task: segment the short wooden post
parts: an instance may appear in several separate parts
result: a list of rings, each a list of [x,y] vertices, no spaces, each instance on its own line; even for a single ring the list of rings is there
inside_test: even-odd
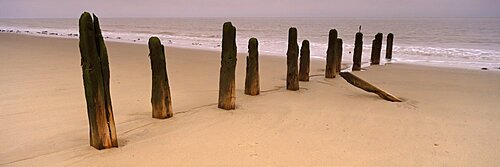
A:
[[[377,33],[375,36],[375,38],[372,43],[371,61],[371,65],[379,65],[380,63],[381,54],[383,35],[382,33]]]
[[[353,62],[352,71],[360,71],[361,69],[361,63],[363,47],[363,35],[361,32],[357,32],[355,38],[355,46],[353,56]]]
[[[288,47],[287,54],[287,82],[286,84],[287,90],[291,90],[296,91],[294,90],[299,90],[298,69],[298,58],[299,50],[297,42],[297,28],[293,27],[289,29]]]
[[[327,52],[326,64],[325,73],[325,78],[335,78],[337,73],[336,74],[335,59],[335,53],[337,38],[338,34],[336,29],[333,29],[329,31],[328,47]]]
[[[299,68],[300,66],[299,73],[299,81],[309,81],[310,63],[310,45],[308,40],[303,40],[300,52],[300,63]]]
[[[387,37],[386,55],[386,59],[391,60],[392,58],[393,42],[394,35],[391,33],[389,33]]]
[[[173,116],[173,114],[170,90],[167,72],[166,67],[166,61],[164,49],[164,45],[162,45],[160,39],[157,37],[151,37],[148,42],[150,54],[149,55],[151,63],[152,77],[152,92],[151,96],[152,110],[152,117],[155,118],[162,119],[169,118]]]
[[[236,34],[236,29],[231,22],[226,22],[223,26],[222,46],[221,61],[220,75],[219,86],[219,90],[218,107],[222,109],[229,110],[235,109],[235,101],[236,97],[235,86],[235,72],[237,57]]]
[[[91,16],[88,12],[84,12],[81,16],[79,22],[79,45],[81,57],[81,63],[85,93],[90,129],[90,145],[97,149],[105,149],[114,147],[118,147],[116,132],[112,107],[109,84],[110,76],[109,64],[107,50],[102,36],[98,18],[95,15]]]
[[[259,75],[259,66],[258,55],[259,57],[258,48],[258,40],[255,38],[251,38],[249,41],[248,47],[248,51],[249,55],[246,57],[247,65],[246,69],[245,90],[245,94],[254,96],[260,94]]]
[[[343,40],[339,38],[338,37],[336,44],[335,58],[335,62],[336,72],[337,74],[340,73],[341,69],[342,62],[343,46]]]

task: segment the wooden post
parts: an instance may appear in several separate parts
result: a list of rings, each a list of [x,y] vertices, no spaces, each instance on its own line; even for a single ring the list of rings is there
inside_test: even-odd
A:
[[[331,31],[330,29],[329,36],[328,45],[326,63],[325,74],[325,78],[335,78],[337,73],[336,74],[335,59],[335,51],[337,38],[338,34],[336,30],[337,29],[332,29]]]
[[[386,59],[391,60],[392,58],[393,41],[394,35],[392,33],[389,33],[387,37],[386,55]]]
[[[377,33],[374,40],[373,40],[372,44],[371,61],[371,65],[379,65],[380,63],[381,54],[383,35],[382,33]]]
[[[335,58],[335,62],[336,72],[337,74],[340,73],[341,69],[342,62],[343,46],[343,40],[339,38],[338,37],[336,44]]]
[[[300,52],[300,62],[299,77],[299,81],[309,81],[310,63],[310,45],[308,40],[303,40]]]
[[[218,107],[222,109],[229,110],[235,109],[235,101],[236,97],[235,86],[235,72],[237,57],[236,34],[236,29],[231,22],[226,22],[223,26],[222,46],[221,61],[220,75],[219,86],[219,92]]]
[[[260,94],[259,75],[259,67],[258,54],[259,56],[258,49],[258,40],[255,38],[251,38],[249,41],[248,47],[248,51],[249,55],[246,57],[247,65],[246,69],[245,90],[245,94],[254,96]]]
[[[362,49],[363,51],[363,35],[361,32],[357,32],[355,38],[355,46],[353,56],[353,62],[352,71],[360,71],[361,69]]]
[[[298,54],[299,50],[297,42],[297,28],[293,27],[289,29],[288,47],[287,56],[287,82],[286,84],[287,90],[291,90],[296,91],[294,90],[299,90],[298,69]]]
[[[160,39],[157,37],[151,37],[148,42],[150,54],[149,55],[151,63],[152,77],[152,93],[151,97],[152,109],[152,117],[154,118],[163,119],[172,117],[173,115],[170,90],[168,78],[166,67],[166,60],[165,56],[164,47],[161,43]]]
[[[103,149],[115,147],[118,147],[116,132],[111,101],[109,85],[110,74],[108,57],[106,47],[101,32],[98,19],[95,15],[91,16],[88,12],[84,12],[81,16],[79,22],[79,45],[81,57],[81,63],[85,93],[90,129],[90,145],[97,149]]]

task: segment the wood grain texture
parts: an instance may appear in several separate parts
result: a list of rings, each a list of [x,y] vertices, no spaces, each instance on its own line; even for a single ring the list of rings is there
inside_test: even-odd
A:
[[[297,28],[293,27],[289,29],[288,45],[287,56],[287,80],[286,84],[287,90],[291,90],[294,91],[299,90],[298,68],[298,60],[299,48],[297,42]]]
[[[339,38],[337,38],[336,47],[335,55],[334,59],[335,61],[334,65],[335,63],[336,72],[337,74],[340,73],[341,69],[342,62],[343,46],[343,40]]]
[[[375,35],[375,39],[372,42],[371,62],[371,65],[379,65],[380,63],[381,53],[382,45],[383,35],[382,33],[378,33]]]
[[[338,34],[336,29],[332,29],[329,33],[328,45],[326,61],[325,74],[325,78],[335,78],[337,74],[335,64],[336,46]]]
[[[254,96],[260,94],[259,75],[259,61],[258,56],[259,58],[258,45],[258,41],[256,38],[252,38],[249,40],[248,49],[248,54],[250,54],[246,57],[247,63],[246,71],[245,86],[245,94]]]
[[[219,82],[219,92],[218,107],[222,109],[229,110],[235,109],[236,92],[235,91],[235,71],[237,59],[236,33],[236,29],[231,22],[226,22],[223,26],[222,50],[221,57],[220,79]]]
[[[341,72],[340,74],[346,81],[354,86],[355,86],[368,92],[374,93],[378,95],[380,97],[388,101],[395,102],[402,102],[402,100],[395,96],[383,90],[382,90],[375,86],[349,72]]]
[[[304,40],[301,47],[300,54],[299,77],[299,81],[309,81],[310,65],[310,44],[308,40]]]
[[[355,38],[355,46],[353,54],[353,62],[352,71],[360,71],[361,69],[362,49],[363,51],[363,35],[361,32],[357,32]]]
[[[90,129],[90,145],[98,149],[104,149],[114,147],[118,147],[116,132],[110,94],[109,79],[110,81],[110,74],[108,57],[106,47],[101,32],[98,19],[95,15],[91,16],[89,13],[85,12],[81,15],[79,22],[79,43],[81,58],[81,63],[87,107]]]
[[[169,118],[173,116],[172,102],[169,83],[166,66],[165,49],[164,45],[162,45],[160,39],[157,37],[151,37],[148,42],[149,49],[150,53],[149,54],[151,64],[152,76],[152,91],[151,95],[152,113],[152,118],[164,119]]]

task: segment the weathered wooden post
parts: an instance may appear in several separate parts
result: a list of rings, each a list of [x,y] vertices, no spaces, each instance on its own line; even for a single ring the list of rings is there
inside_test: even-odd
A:
[[[355,38],[355,46],[353,56],[353,62],[352,71],[360,71],[361,69],[361,63],[363,47],[363,35],[361,32],[357,32]]]
[[[336,44],[336,49],[335,54],[336,54],[335,58],[335,62],[336,72],[337,74],[340,73],[341,69],[342,62],[343,46],[343,40],[339,38],[338,37]]]
[[[380,97],[386,100],[393,102],[401,102],[403,101],[399,98],[375,86],[360,78],[349,72],[341,72],[340,74],[346,81],[354,86],[364,90],[368,92],[374,93],[378,95]]]
[[[393,41],[394,35],[392,33],[389,33],[387,37],[386,55],[386,59],[391,60],[392,58]]]
[[[329,37],[328,44],[326,64],[325,73],[325,78],[335,78],[336,76],[335,57],[335,53],[337,38],[338,34],[336,30],[337,29],[333,29],[329,31]]]
[[[258,40],[255,38],[251,38],[249,41],[248,47],[248,51],[249,55],[246,57],[247,65],[246,69],[245,90],[245,94],[254,96],[260,94],[259,75],[259,66],[258,55],[259,57],[258,48]]]
[[[371,65],[379,65],[380,63],[381,54],[383,35],[382,33],[377,33],[375,36],[375,38],[372,43],[371,61]]]
[[[300,52],[300,62],[299,77],[299,81],[309,81],[310,63],[310,45],[308,40],[303,40]]]
[[[148,42],[150,54],[149,55],[151,63],[152,77],[152,93],[151,97],[152,109],[152,117],[155,118],[162,119],[169,118],[173,116],[173,114],[170,90],[167,72],[166,67],[166,60],[165,56],[164,47],[161,43],[160,39],[157,37],[151,37]]]
[[[222,109],[229,110],[235,109],[236,92],[235,91],[235,72],[237,57],[236,34],[236,29],[231,22],[226,22],[223,26],[222,46],[221,61],[220,75],[219,86],[219,90],[218,107]]]
[[[286,84],[287,90],[291,90],[296,91],[294,90],[299,90],[298,69],[298,54],[299,50],[297,42],[297,28],[293,27],[289,29],[288,47],[287,56],[287,82]]]
[[[81,16],[79,22],[79,45],[81,57],[81,63],[85,93],[90,129],[90,145],[97,149],[103,149],[115,147],[118,147],[116,132],[110,94],[110,89],[109,84],[110,74],[108,57],[106,47],[101,32],[98,19],[95,15],[91,16],[88,12],[84,12]]]

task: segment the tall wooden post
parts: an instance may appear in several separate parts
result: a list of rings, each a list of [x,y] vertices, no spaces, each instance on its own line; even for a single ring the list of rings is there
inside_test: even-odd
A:
[[[336,29],[332,29],[331,31],[330,29],[329,36],[328,45],[326,63],[325,74],[325,78],[334,78],[336,77],[335,62],[335,51],[338,33],[337,33]]]
[[[81,16],[79,22],[79,45],[81,57],[81,63],[85,93],[90,129],[90,145],[97,149],[103,149],[115,147],[118,147],[116,132],[111,101],[109,83],[110,75],[107,51],[101,32],[98,19],[95,15],[91,16],[88,12],[84,12]]]
[[[248,51],[249,55],[246,57],[247,65],[246,69],[245,90],[245,94],[254,96],[260,94],[259,75],[259,66],[258,55],[259,57],[258,48],[258,40],[255,38],[251,38],[249,41],[248,47]]]
[[[287,56],[287,82],[286,84],[287,90],[299,90],[298,69],[298,56],[299,50],[297,42],[297,28],[293,27],[289,29],[288,47]]]
[[[231,22],[226,22],[223,26],[222,46],[221,61],[220,75],[219,86],[219,92],[218,107],[222,109],[229,110],[235,109],[236,92],[235,91],[235,72],[237,57],[236,34],[236,29]]]
[[[355,46],[353,56],[353,62],[352,71],[360,71],[361,69],[361,63],[363,47],[363,35],[361,32],[357,32],[355,38]]]
[[[166,67],[166,60],[165,56],[164,47],[161,43],[160,39],[157,37],[151,37],[148,42],[150,54],[149,55],[151,63],[152,77],[152,93],[151,97],[152,109],[152,117],[155,118],[162,119],[169,118],[173,116],[173,114],[170,90],[167,72]]]
[[[371,61],[371,65],[379,65],[380,63],[381,54],[383,35],[382,33],[377,33],[374,40],[373,40],[372,44]]]
[[[336,72],[337,74],[340,73],[341,69],[342,62],[343,46],[343,40],[339,38],[338,37],[336,44],[336,49],[335,54],[336,54],[335,58],[335,62]]]
[[[303,40],[300,52],[300,62],[299,77],[299,81],[309,81],[310,63],[310,45],[308,40]]]
[[[394,35],[392,33],[389,33],[387,37],[386,55],[386,59],[391,60],[392,58],[393,41]]]

